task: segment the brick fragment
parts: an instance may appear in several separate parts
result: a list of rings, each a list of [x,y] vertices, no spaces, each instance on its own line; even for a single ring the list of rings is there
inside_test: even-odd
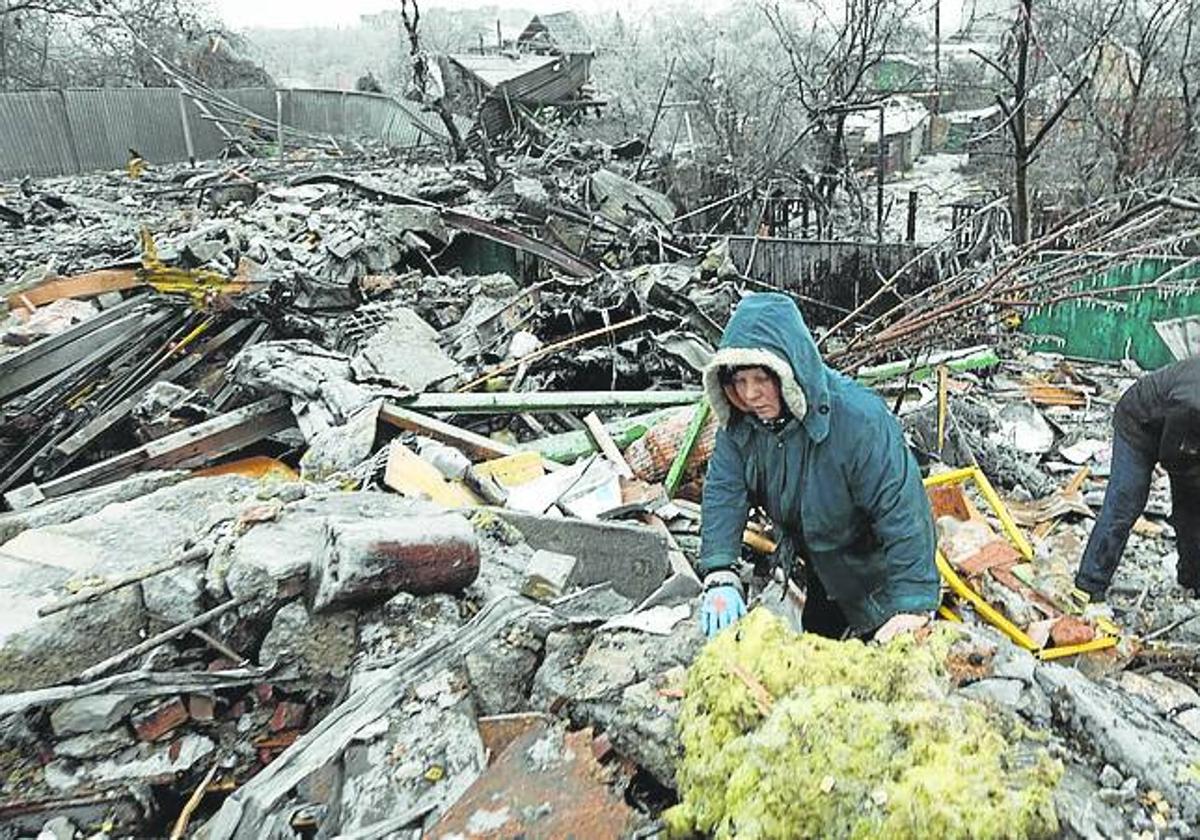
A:
[[[133,715],[130,721],[138,738],[143,741],[158,741],[189,720],[189,713],[182,699],[177,696],[156,704],[141,712]]]

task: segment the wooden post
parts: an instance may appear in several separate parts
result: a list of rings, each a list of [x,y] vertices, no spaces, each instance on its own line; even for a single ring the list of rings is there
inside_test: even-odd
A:
[[[280,160],[283,160],[285,147],[284,132],[282,114],[283,116],[282,93],[281,89],[276,89],[275,94],[277,117],[277,134],[278,156]]]
[[[662,87],[649,131],[646,138],[645,147],[640,158],[632,180],[636,181],[640,175],[646,158],[651,147],[652,138],[660,118],[666,94],[669,88],[676,61],[674,55],[670,63],[667,74]]]
[[[915,241],[915,235],[918,199],[918,193],[915,191],[909,191],[908,196],[908,206],[906,232],[906,241],[911,242]]]
[[[60,88],[58,92],[63,111],[63,130],[71,153],[74,170],[72,174],[79,174],[83,171],[77,145],[70,118],[65,90]]]
[[[178,100],[182,130],[183,132],[187,156],[190,165],[194,165],[196,160],[196,155],[189,122],[186,109],[186,105],[183,93],[179,90],[178,95]]]

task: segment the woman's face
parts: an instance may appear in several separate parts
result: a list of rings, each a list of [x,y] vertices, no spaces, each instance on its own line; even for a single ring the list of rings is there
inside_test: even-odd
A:
[[[780,391],[776,378],[761,366],[739,370],[733,375],[732,382],[736,393],[740,400],[751,409],[760,420],[774,420],[781,416],[782,408]]]

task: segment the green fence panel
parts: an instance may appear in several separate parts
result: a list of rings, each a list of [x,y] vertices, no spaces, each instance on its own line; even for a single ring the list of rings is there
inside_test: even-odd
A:
[[[1180,269],[1169,278],[1170,286],[1159,289],[1115,293],[1096,298],[1086,297],[1064,301],[1035,311],[1026,318],[1020,329],[1036,338],[1031,349],[1058,352],[1070,356],[1113,361],[1128,357],[1145,369],[1156,369],[1172,362],[1173,358],[1154,328],[1154,322],[1200,313],[1200,265],[1188,265],[1185,258],[1161,257],[1122,265],[1083,279],[1074,285],[1075,291],[1152,283],[1173,269]],[[1190,288],[1179,289],[1178,284],[1196,280]]]

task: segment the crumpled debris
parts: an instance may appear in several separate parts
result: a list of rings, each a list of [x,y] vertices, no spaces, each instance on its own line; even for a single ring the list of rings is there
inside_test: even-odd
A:
[[[321,430],[342,424],[376,396],[371,390],[352,381],[351,361],[345,355],[325,349],[308,339],[263,342],[246,348],[231,360],[225,374],[231,381],[253,390],[282,392],[293,396],[293,409],[299,428],[307,440],[312,440]]]

